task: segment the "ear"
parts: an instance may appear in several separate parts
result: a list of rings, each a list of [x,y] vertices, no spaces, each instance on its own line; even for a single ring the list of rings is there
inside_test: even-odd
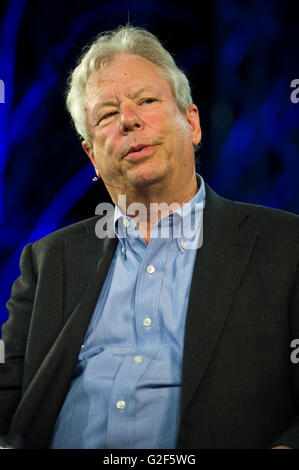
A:
[[[95,169],[95,171],[98,177],[100,177],[99,171],[97,170],[95,158],[92,146],[88,142],[84,140],[82,143],[82,147],[84,151],[87,155],[91,161]]]
[[[202,136],[199,114],[197,106],[194,104],[190,104],[189,106],[188,104],[186,115],[187,121],[189,125],[192,138],[192,142],[194,146],[198,145],[200,143]]]

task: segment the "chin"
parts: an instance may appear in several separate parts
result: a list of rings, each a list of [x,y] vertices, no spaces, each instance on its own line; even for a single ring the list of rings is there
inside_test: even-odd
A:
[[[131,184],[136,187],[143,187],[151,185],[158,183],[163,180],[167,176],[167,172],[160,168],[153,168],[148,165],[141,165],[140,168],[136,168],[132,171],[128,173],[128,178]]]
[[[160,172],[140,172],[139,175],[135,174],[133,178],[130,178],[131,184],[137,188],[137,187],[142,188],[156,184],[164,180],[165,179],[165,175]]]

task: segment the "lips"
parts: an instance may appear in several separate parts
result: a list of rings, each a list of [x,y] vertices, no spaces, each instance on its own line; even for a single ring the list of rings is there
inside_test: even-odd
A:
[[[131,146],[127,152],[125,153],[124,157],[125,157],[129,154],[138,152],[144,148],[149,147],[149,145],[141,144],[135,146]]]
[[[155,145],[141,144],[137,144],[139,145],[132,146],[127,150],[123,157],[124,158],[132,161],[136,161],[141,160],[145,158],[149,155],[151,154],[152,150]]]

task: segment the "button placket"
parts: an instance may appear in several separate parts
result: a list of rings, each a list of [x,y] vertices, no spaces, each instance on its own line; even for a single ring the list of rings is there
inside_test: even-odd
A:
[[[135,354],[137,355],[128,354],[125,358],[120,368],[117,373],[117,379],[114,383],[111,390],[108,417],[107,442],[107,446],[115,445],[119,442],[127,442],[128,447],[134,438],[135,420],[136,418],[134,414],[135,410],[135,403],[136,397],[135,393],[137,384],[144,372],[150,360],[145,355]],[[128,374],[130,377],[130,382],[127,381]]]
[[[159,239],[153,239],[152,245],[149,245],[144,257],[141,269],[138,277],[135,302],[136,324],[137,342],[146,346],[150,344],[153,349],[160,347],[161,341],[161,327],[159,319],[159,299],[164,276],[164,268],[167,257],[167,240]]]

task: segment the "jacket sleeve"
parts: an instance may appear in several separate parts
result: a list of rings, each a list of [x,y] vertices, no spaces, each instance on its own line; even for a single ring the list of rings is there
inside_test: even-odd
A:
[[[21,275],[14,283],[12,288],[11,297],[7,303],[7,308],[9,312],[9,317],[6,323],[2,327],[2,340],[4,341],[5,359],[4,363],[0,363],[0,435],[3,439],[8,430],[19,402],[21,398],[25,352],[31,316],[34,300],[36,284],[36,277],[33,264],[32,249],[32,244],[27,244],[23,250],[20,260]]]
[[[290,360],[291,364],[291,373],[293,389],[293,393],[296,415],[290,425],[275,442],[272,442],[269,448],[273,448],[275,446],[282,445],[289,446],[296,449],[299,449],[299,362]],[[295,339],[299,339],[299,264],[297,267],[297,274],[292,299],[290,313],[290,344]],[[290,357],[293,350],[290,347]]]

